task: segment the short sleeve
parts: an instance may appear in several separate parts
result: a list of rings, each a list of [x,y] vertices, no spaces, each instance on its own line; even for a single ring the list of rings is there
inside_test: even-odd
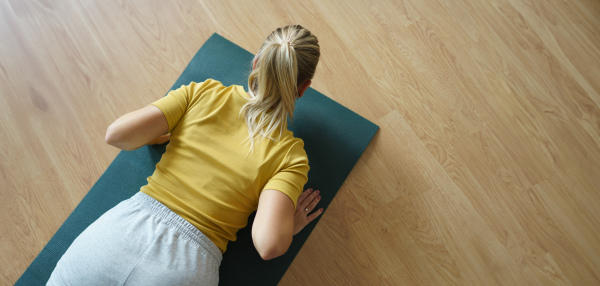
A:
[[[190,101],[191,95],[190,88],[193,83],[184,87],[183,84],[180,88],[170,91],[167,95],[151,104],[159,108],[162,112],[167,120],[168,124],[168,132],[170,133],[185,113],[188,107]]]
[[[303,190],[303,188],[307,181],[307,175],[309,170],[308,159],[302,143],[298,144],[294,144],[288,153],[285,160],[284,167],[272,177],[266,184],[263,190],[271,189],[279,191],[285,194],[292,199],[295,207],[297,204],[297,200]]]

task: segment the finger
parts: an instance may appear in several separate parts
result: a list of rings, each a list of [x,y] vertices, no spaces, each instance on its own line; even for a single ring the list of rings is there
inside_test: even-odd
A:
[[[307,207],[312,200],[319,194],[319,190],[314,190],[316,191],[313,191],[304,198],[298,205],[302,207],[303,209]]]
[[[311,188],[310,188],[306,190],[299,196],[297,201],[300,203],[303,202],[304,199],[311,193],[313,189]]]
[[[320,209],[314,212],[308,216],[307,217],[307,224],[311,222],[315,219],[320,215],[323,213],[324,209],[322,208],[320,208]]]
[[[321,198],[321,196],[319,195],[317,196],[310,202],[306,208],[310,211],[312,211],[320,200]]]

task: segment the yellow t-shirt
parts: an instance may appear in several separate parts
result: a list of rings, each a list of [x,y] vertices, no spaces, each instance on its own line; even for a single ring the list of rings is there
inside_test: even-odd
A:
[[[202,83],[192,83],[172,91],[166,96],[151,104],[158,107],[166,117],[171,134],[170,141],[152,176],[147,178],[148,184],[141,188],[142,192],[151,196],[191,223],[215,243],[221,251],[225,252],[228,241],[234,241],[238,230],[246,226],[249,215],[257,209],[259,196],[262,190],[273,189],[280,191],[289,196],[295,205],[304,185],[307,181],[308,161],[302,140],[294,137],[292,132],[286,129],[278,141],[266,139],[255,145],[253,151],[249,153],[248,132],[244,118],[239,116],[240,110],[248,97],[243,87],[234,85],[227,88],[217,81],[209,79]]]

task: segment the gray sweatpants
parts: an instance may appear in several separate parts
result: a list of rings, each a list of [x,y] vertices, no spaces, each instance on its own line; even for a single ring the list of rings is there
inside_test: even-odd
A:
[[[162,204],[146,194],[139,192],[131,198],[122,202],[104,214],[79,235],[59,261],[49,280],[47,285],[218,285],[218,272],[222,256],[219,248],[195,227]]]

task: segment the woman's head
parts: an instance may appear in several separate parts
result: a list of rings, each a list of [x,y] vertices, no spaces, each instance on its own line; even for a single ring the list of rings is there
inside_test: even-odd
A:
[[[277,130],[281,136],[288,116],[292,117],[295,105],[295,100],[301,96],[311,83],[320,55],[320,50],[317,38],[308,30],[299,25],[290,25],[275,30],[269,35],[256,55],[253,64],[253,70],[249,76],[248,85],[251,97],[241,110],[248,126],[249,138],[252,148],[255,140],[259,136],[259,141],[267,137],[274,138],[270,136]]]

